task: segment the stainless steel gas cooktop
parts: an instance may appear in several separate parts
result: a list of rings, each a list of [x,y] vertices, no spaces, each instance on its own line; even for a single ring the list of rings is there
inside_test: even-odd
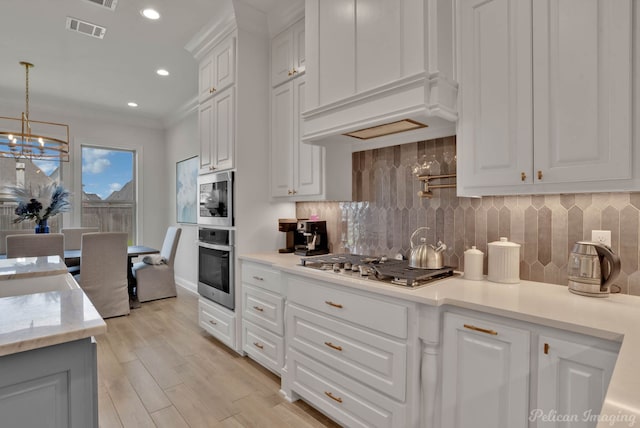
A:
[[[325,255],[301,258],[301,265],[307,268],[328,271],[352,277],[358,277],[411,288],[419,287],[430,283],[436,280],[452,276],[454,272],[454,267],[445,267],[438,269],[421,269],[409,267],[409,261],[403,260],[388,259],[384,257],[376,257],[353,254],[327,254]]]

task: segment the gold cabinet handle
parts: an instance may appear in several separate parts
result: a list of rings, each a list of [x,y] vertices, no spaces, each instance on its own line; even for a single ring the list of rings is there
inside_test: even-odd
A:
[[[550,347],[548,343],[544,343],[544,354],[548,354],[549,352],[549,347]]]
[[[298,72],[295,68],[292,70],[292,74],[296,74]]]
[[[297,192],[294,188],[294,190],[292,190],[292,192],[294,195],[298,193]]]
[[[264,278],[257,276],[255,276],[254,274],[253,279],[260,281],[264,281]]]
[[[526,180],[526,176],[525,172],[521,172],[521,181],[525,181]]]
[[[212,165],[210,167],[209,165],[209,170],[213,171],[214,169],[215,171],[216,167]]]
[[[289,196],[290,195],[294,194],[293,193],[293,192],[290,188],[288,191]]]
[[[332,399],[333,400],[339,403],[342,403],[343,401],[340,397],[336,397],[330,392],[325,391],[325,395]]]
[[[497,332],[493,330],[487,329],[482,328],[467,324],[464,324],[464,328],[470,329],[476,331],[492,335],[498,335],[498,333]]]
[[[258,306],[253,306],[253,307],[256,311],[263,312],[264,310],[264,309]]]
[[[212,87],[209,89],[209,93],[212,94],[216,91],[216,88],[214,87]]]
[[[337,345],[335,345],[330,342],[324,342],[325,345],[329,347],[338,351],[342,351],[342,347]]]
[[[209,319],[209,323],[213,325],[217,325],[217,322],[210,320]]]
[[[338,304],[330,301],[325,301],[326,304],[333,307],[339,308],[343,308],[343,306],[342,304]]]
[[[541,170],[538,170],[537,175],[538,180],[542,180],[543,176],[543,174]]]
[[[262,350],[264,347],[263,345],[257,342],[254,342],[253,345],[258,348]]]

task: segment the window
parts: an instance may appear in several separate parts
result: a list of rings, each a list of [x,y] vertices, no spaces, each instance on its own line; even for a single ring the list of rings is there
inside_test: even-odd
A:
[[[96,147],[82,146],[82,218],[81,222],[83,227],[98,227],[101,232],[127,232],[129,245],[135,244],[136,228],[136,210],[135,151]]]
[[[62,182],[60,166],[60,160],[31,160],[27,158],[0,157],[0,187],[7,185],[14,186],[19,186],[29,190],[33,194],[37,194],[38,189],[49,186],[53,182]],[[0,230],[25,229],[29,229],[35,227],[35,223],[31,221],[27,221],[20,223],[14,223],[16,205],[12,197],[0,193]],[[49,225],[52,233],[59,232],[62,225],[62,216],[55,216],[49,220]]]

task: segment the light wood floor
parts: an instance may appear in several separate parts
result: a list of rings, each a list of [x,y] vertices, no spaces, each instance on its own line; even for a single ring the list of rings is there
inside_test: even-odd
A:
[[[302,401],[288,403],[279,394],[280,379],[248,358],[239,356],[204,332],[197,324],[197,296],[179,289],[177,298],[144,303],[140,309],[133,310],[129,316],[107,319],[108,332],[96,338],[98,347],[99,427],[166,427],[170,428],[193,427],[336,427],[337,425]]]

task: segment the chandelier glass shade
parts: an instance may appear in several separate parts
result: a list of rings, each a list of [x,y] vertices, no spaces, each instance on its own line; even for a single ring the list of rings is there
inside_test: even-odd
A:
[[[24,61],[19,64],[25,67],[25,110],[19,118],[4,117],[0,116],[0,156],[7,157],[43,160],[69,161],[69,126],[64,124],[32,120],[29,115],[29,69],[34,65]]]

